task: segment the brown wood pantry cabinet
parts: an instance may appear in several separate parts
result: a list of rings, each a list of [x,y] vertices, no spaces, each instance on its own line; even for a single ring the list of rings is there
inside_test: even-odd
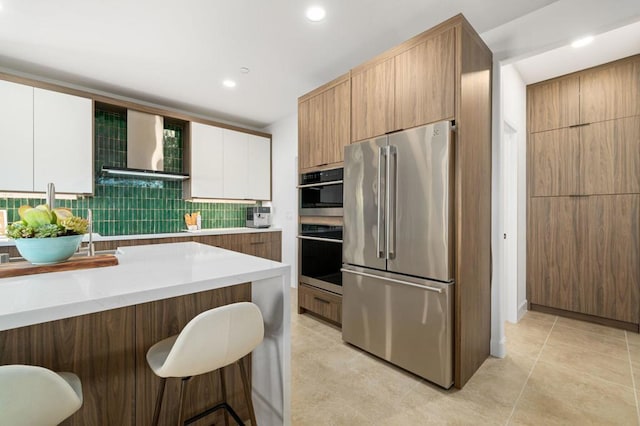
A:
[[[532,309],[538,309],[620,327],[638,332],[640,321],[640,56],[635,56],[527,87],[529,132],[528,139],[528,256],[527,277],[528,297]]]
[[[305,172],[343,166],[342,148],[347,144],[401,130],[444,120],[455,120],[455,239],[454,366],[454,385],[461,388],[489,355],[491,314],[490,287],[491,273],[490,248],[491,214],[490,209],[491,171],[491,87],[492,53],[462,15],[457,15],[356,67],[340,77],[299,98],[299,170]],[[312,311],[338,325],[341,320],[341,297],[304,285],[298,292],[300,311]]]

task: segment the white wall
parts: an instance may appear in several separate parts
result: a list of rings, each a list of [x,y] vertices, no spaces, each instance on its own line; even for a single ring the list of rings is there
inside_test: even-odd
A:
[[[291,282],[293,287],[297,287],[298,268],[297,255],[297,215],[298,209],[296,184],[297,186],[297,155],[298,147],[297,112],[267,127],[264,131],[272,134],[272,200],[273,226],[282,228],[282,262],[291,265]]]
[[[515,194],[507,194],[509,198],[514,197],[517,202],[517,235],[514,235],[518,251],[511,258],[516,260],[517,278],[517,283],[507,282],[507,304],[508,302],[506,319],[511,322],[518,322],[526,310],[526,86],[516,68],[512,64],[501,67],[502,113],[503,124],[508,124],[515,132],[515,141],[517,145],[517,163],[505,165],[515,170],[505,170],[505,176],[517,175],[516,189]],[[507,141],[507,138],[502,125],[503,141]]]

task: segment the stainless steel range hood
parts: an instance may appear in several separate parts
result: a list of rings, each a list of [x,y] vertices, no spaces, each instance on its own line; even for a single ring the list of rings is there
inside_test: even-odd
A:
[[[162,116],[149,114],[132,110],[127,110],[127,168],[103,166],[102,171],[108,174],[153,179],[184,180],[189,178],[188,174],[164,172],[163,134],[164,130],[164,120]]]

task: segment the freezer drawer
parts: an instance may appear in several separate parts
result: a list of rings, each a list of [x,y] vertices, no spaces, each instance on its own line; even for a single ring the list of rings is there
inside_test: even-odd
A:
[[[350,266],[343,268],[343,295],[342,332],[343,340],[354,345],[445,388],[449,388],[453,381],[453,283],[442,283]]]

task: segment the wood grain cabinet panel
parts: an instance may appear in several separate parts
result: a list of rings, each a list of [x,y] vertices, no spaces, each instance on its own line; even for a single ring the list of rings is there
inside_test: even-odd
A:
[[[449,29],[425,41],[395,57],[395,124],[394,129],[405,129],[446,119],[450,119],[454,117],[455,81],[455,29]]]
[[[531,168],[530,195],[534,197],[541,196],[551,196],[574,195],[579,194],[580,188],[580,159],[579,140],[580,132],[579,128],[566,128],[530,134],[531,153],[530,162]]]
[[[528,100],[528,124],[530,133],[556,129],[567,127],[573,125],[580,124],[580,90],[579,77],[572,76],[529,87],[527,92]]]
[[[591,70],[580,75],[580,115],[582,123],[592,123],[601,121],[640,115],[640,57],[630,60],[626,60]]]
[[[577,288],[576,306],[572,310],[588,314],[636,324],[640,322],[640,261],[640,195],[636,194],[580,197],[580,217],[584,239],[577,253],[581,259],[580,284]]]
[[[358,141],[381,135],[394,130],[394,59],[391,58],[352,74],[351,83],[351,136],[352,142]]]
[[[323,122],[325,126],[325,138],[322,153],[322,164],[330,164],[344,162],[344,147],[350,143],[350,112],[351,104],[350,81],[348,80],[324,92],[323,94],[324,102],[324,107]]]
[[[298,290],[298,295],[299,313],[303,313],[309,311],[314,313],[338,325],[341,325],[342,315],[342,300],[341,296],[301,283]]]
[[[299,166],[300,170],[343,162],[343,155],[344,146],[350,144],[350,81],[342,77],[343,81],[309,98],[299,102]]]
[[[74,373],[81,379],[83,391],[83,404],[79,411],[61,424],[68,425],[134,425],[135,397],[135,376],[136,372],[133,352],[135,347],[134,334],[134,307],[129,307],[69,318],[0,332],[0,364],[29,364],[38,365],[57,371],[69,371]]]
[[[632,117],[595,123],[580,128],[581,188],[581,194],[611,194],[640,193],[640,116]]]
[[[539,197],[530,199],[529,246],[527,272],[531,303],[567,310],[576,310],[575,300],[577,291],[581,285],[580,274],[581,275],[579,249],[582,245],[582,224],[579,217],[579,198],[571,197]]]
[[[310,125],[311,116],[310,109],[310,104],[309,99],[298,103],[298,145],[299,169],[302,170],[311,167],[311,148]]]

